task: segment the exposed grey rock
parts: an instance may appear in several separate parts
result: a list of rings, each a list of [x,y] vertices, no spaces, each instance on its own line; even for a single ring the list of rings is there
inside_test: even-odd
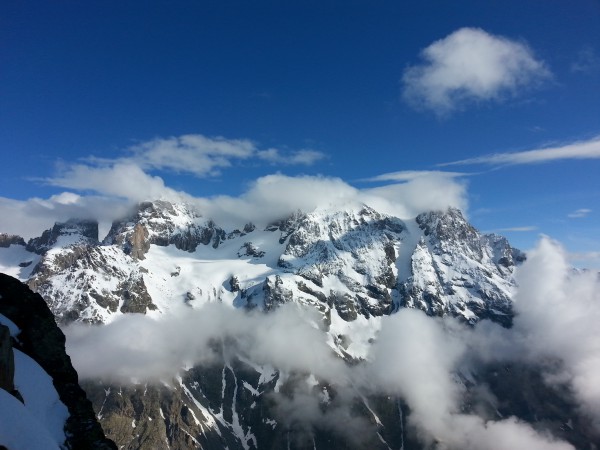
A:
[[[237,251],[237,256],[241,258],[242,257],[249,256],[255,258],[262,258],[265,254],[265,252],[260,250],[251,242],[245,242],[240,248],[238,252]]]
[[[263,285],[265,310],[268,311],[273,309],[278,306],[292,301],[293,294],[292,290],[283,286],[283,282],[280,276],[276,275],[274,278],[268,277]]]
[[[149,310],[156,310],[156,306],[148,293],[143,277],[133,273],[127,280],[118,286],[117,291],[120,295],[123,301],[120,310],[123,313],[145,313]]]

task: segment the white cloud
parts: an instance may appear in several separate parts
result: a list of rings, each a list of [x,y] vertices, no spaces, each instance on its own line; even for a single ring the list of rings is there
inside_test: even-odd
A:
[[[341,208],[362,203],[366,204],[381,212],[406,219],[414,217],[421,212],[433,210],[444,210],[451,206],[467,210],[466,185],[449,177],[434,175],[416,178],[408,182],[367,189],[358,189],[338,178],[318,176],[303,176],[291,177],[279,174],[274,174],[257,179],[244,194],[238,197],[222,196],[194,200],[201,212],[223,226],[238,226],[249,221],[259,225],[288,216],[295,211],[311,212],[318,208]]]
[[[369,425],[352,414],[352,401],[369,393],[400,396],[407,402],[410,409],[409,423],[416,427],[422,440],[426,443],[435,439],[454,448],[477,449],[572,449],[570,445],[540,435],[527,424],[512,418],[499,421],[486,421],[476,415],[460,413],[465,386],[457,382],[454,374],[468,349],[469,329],[453,320],[434,319],[417,310],[403,309],[394,315],[383,318],[381,330],[366,361],[357,365],[348,365],[335,356],[328,344],[326,335],[313,325],[321,320],[314,310],[287,304],[268,314],[238,310],[219,303],[209,303],[182,316],[164,317],[159,321],[140,315],[126,315],[107,325],[99,326],[72,324],[64,329],[67,339],[67,349],[81,378],[103,378],[119,382],[168,380],[184,367],[222,363],[223,354],[238,354],[256,364],[268,365],[282,369],[284,373],[312,374],[322,381],[327,381],[337,394],[325,412],[318,394],[300,383],[290,395],[270,394],[281,420],[286,423],[308,428],[316,424],[342,434],[355,434],[357,429],[365,430]],[[214,342],[228,343],[225,349],[214,350]]]
[[[387,173],[364,179],[360,181],[372,182],[389,181],[403,182],[407,181],[411,181],[419,178],[432,176],[454,178],[470,175],[470,174],[459,172],[455,172],[432,170],[415,170],[411,171],[400,171]]]
[[[383,321],[381,330],[372,351],[372,360],[368,370],[368,380],[375,385],[374,390],[401,395],[407,402],[412,411],[410,420],[433,435],[439,434],[444,428],[445,419],[451,414],[457,412],[457,406],[461,391],[459,386],[452,378],[451,373],[465,349],[464,344],[448,335],[443,328],[443,323],[427,316],[421,310],[403,309]]]
[[[411,218],[422,212],[445,210],[449,207],[456,207],[466,213],[468,205],[467,196],[467,184],[461,180],[438,174],[431,174],[427,176],[417,177],[404,183],[397,183],[369,189],[361,190],[361,200],[365,203],[384,213],[391,214],[404,219]]]
[[[237,352],[255,363],[275,366],[288,373],[313,374],[319,379],[328,381],[337,393],[338,402],[328,411],[323,411],[314,392],[299,386],[290,397],[273,396],[283,420],[306,427],[317,424],[343,432],[340,422],[347,423],[353,398],[374,394],[401,396],[410,409],[409,422],[425,445],[435,440],[450,448],[479,449],[573,449],[571,445],[538,432],[531,425],[513,417],[493,421],[462,410],[466,388],[455,375],[467,366],[476,371],[476,364],[506,360],[519,361],[546,367],[547,361],[562,361],[559,382],[569,382],[584,413],[596,420],[595,426],[600,430],[600,338],[596,331],[600,315],[600,283],[595,273],[572,272],[565,261],[565,254],[556,243],[544,238],[518,272],[519,289],[515,297],[516,316],[513,328],[508,330],[485,320],[473,329],[450,318],[430,318],[420,310],[404,309],[381,320],[381,327],[364,363],[348,366],[335,357],[328,345],[326,335],[316,327],[320,317],[313,311],[292,305],[286,305],[269,314],[248,313],[215,303],[191,310],[183,317],[166,317],[159,321],[138,315],[127,315],[106,326],[72,325],[66,328],[68,349],[82,377],[103,377],[123,379],[169,379],[177,368],[220,361],[222,351],[216,352],[210,342],[228,342],[229,351]],[[554,364],[554,378],[546,378],[549,383],[558,378]],[[352,427],[364,427],[365,423],[358,421]]]
[[[570,68],[572,72],[577,73],[588,75],[595,73],[600,71],[600,57],[594,48],[590,46],[586,46],[579,51],[575,60],[572,64]]]
[[[513,227],[499,228],[492,231],[494,232],[527,232],[539,230],[537,226],[515,226],[517,227]]]
[[[567,214],[569,218],[583,218],[588,216],[592,211],[591,209],[586,208],[582,208],[576,210],[571,213]]]
[[[214,175],[219,173],[219,169],[231,166],[233,160],[240,160],[247,159],[253,156],[257,149],[254,143],[246,139],[226,139],[222,137],[211,138],[198,134],[190,134],[176,137],[154,139],[134,146],[128,150],[133,153],[131,161],[137,164],[143,169],[172,170],[178,172],[191,173],[198,176]]]
[[[19,235],[27,239],[41,235],[43,231],[49,228],[56,222],[63,222],[73,218],[94,219],[99,221],[100,237],[107,232],[112,221],[123,217],[127,214],[133,204],[128,201],[97,196],[80,196],[67,191],[47,199],[33,198],[22,201],[0,197],[0,232]]]
[[[180,370],[194,364],[208,364],[221,360],[223,353],[214,349],[214,341],[229,342],[235,351],[257,364],[270,364],[281,369],[285,372],[302,371],[309,367],[316,376],[325,380],[346,380],[346,365],[336,357],[327,343],[326,335],[312,325],[319,320],[316,310],[302,309],[294,304],[287,304],[268,314],[235,309],[220,303],[208,303],[197,309],[191,309],[184,315],[172,315],[156,321],[143,315],[124,315],[107,325],[97,326],[72,323],[63,330],[67,336],[67,350],[82,378],[102,378],[121,381],[170,379]]]
[[[134,165],[145,171],[168,171],[192,174],[199,177],[215,176],[220,174],[222,169],[230,167],[237,162],[254,159],[280,165],[311,165],[325,157],[324,153],[308,149],[284,152],[274,148],[262,150],[252,141],[248,139],[229,139],[222,137],[209,137],[199,134],[188,134],[175,137],[157,138],[134,145],[126,149],[126,155],[113,159],[90,157],[85,159],[91,168],[112,167],[122,165],[130,166]]]
[[[548,358],[558,358],[562,363],[561,381],[567,380],[571,385],[583,409],[594,419],[597,430],[600,430],[600,336],[597,331],[600,320],[600,281],[596,272],[590,271],[577,272],[571,270],[567,262],[568,256],[558,244],[548,238],[543,238],[535,249],[529,252],[527,260],[517,273],[519,289],[514,298],[517,315],[514,324],[514,330],[522,336],[522,346],[527,353],[526,359],[541,362]]]
[[[583,141],[577,141],[564,145],[510,153],[499,153],[472,158],[441,164],[438,166],[465,165],[475,164],[502,165],[530,164],[561,160],[600,159],[600,135],[591,139]]]
[[[440,115],[447,114],[471,102],[498,100],[506,93],[515,94],[521,89],[550,77],[550,73],[543,62],[535,58],[534,54],[525,44],[500,36],[492,35],[479,28],[461,28],[444,38],[435,42],[421,52],[424,63],[409,67],[405,70],[402,80],[404,85],[403,96],[409,103],[418,108],[431,110]]]
[[[283,153],[277,149],[271,148],[269,149],[257,152],[258,158],[266,161],[272,164],[287,165],[304,165],[309,166],[327,157],[324,153],[315,150],[305,149],[291,152]]]
[[[138,165],[131,163],[118,163],[107,167],[94,167],[80,164],[68,166],[59,176],[44,180],[51,185],[86,192],[90,191],[104,195],[128,199],[135,201],[142,201],[150,199],[162,199],[178,201],[190,200],[188,195],[166,187],[162,178],[145,173]]]
[[[213,219],[220,226],[226,229],[238,228],[250,221],[259,226],[284,218],[297,211],[311,212],[318,208],[339,208],[365,203],[382,212],[406,219],[411,218],[422,212],[432,210],[444,210],[451,206],[467,210],[466,185],[450,177],[433,173],[404,182],[370,189],[358,189],[338,178],[319,176],[301,176],[293,177],[277,174],[260,177],[251,184],[247,191],[238,196],[193,197],[186,193],[169,188],[160,177],[147,174],[134,164],[118,164],[113,166],[95,167],[84,165],[71,165],[58,176],[46,181],[51,185],[75,190],[81,194],[66,192],[50,199],[31,199],[23,201],[0,198],[0,207],[5,213],[0,216],[0,231],[19,234],[27,238],[38,236],[57,221],[64,221],[70,218],[93,218],[105,223],[122,217],[134,203],[159,199],[188,203],[195,206],[203,216]],[[107,226],[101,224],[102,231]]]

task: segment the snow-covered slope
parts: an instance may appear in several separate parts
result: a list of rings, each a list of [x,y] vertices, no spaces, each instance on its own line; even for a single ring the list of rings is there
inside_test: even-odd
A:
[[[45,298],[60,321],[109,322],[122,313],[137,312],[160,315],[172,310],[220,300],[236,307],[270,309],[281,303],[292,301],[314,305],[327,316],[336,315],[346,322],[389,314],[401,307],[417,307],[433,315],[453,314],[473,323],[484,317],[504,322],[511,320],[510,296],[514,265],[524,257],[499,236],[481,234],[469,225],[458,210],[426,213],[407,221],[382,214],[364,205],[344,210],[319,210],[307,214],[298,212],[261,230],[249,223],[240,230],[225,231],[187,206],[158,201],[141,204],[127,219],[114,223],[107,237],[102,241],[98,240],[96,223],[74,221],[58,224],[25,246],[14,236],[0,251],[0,270],[17,276]]]

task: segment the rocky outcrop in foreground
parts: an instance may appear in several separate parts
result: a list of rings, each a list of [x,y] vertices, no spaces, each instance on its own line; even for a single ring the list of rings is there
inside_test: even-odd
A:
[[[73,449],[116,450],[115,444],[106,438],[96,418],[90,402],[78,383],[78,376],[65,349],[65,336],[56,324],[53,316],[43,299],[17,280],[4,274],[0,274],[0,314],[12,321],[20,331],[16,338],[10,338],[7,327],[3,326],[4,333],[0,330],[1,339],[0,366],[7,369],[2,371],[2,388],[6,390],[14,390],[11,377],[14,372],[14,359],[13,348],[32,358],[51,378],[62,403],[67,407],[69,415],[65,424],[66,448]]]

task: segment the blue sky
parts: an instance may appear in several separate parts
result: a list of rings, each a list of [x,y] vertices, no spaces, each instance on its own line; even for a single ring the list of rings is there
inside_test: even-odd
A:
[[[322,2],[229,1],[133,2],[3,2],[0,8],[0,186],[3,231],[25,230],[62,217],[69,204],[102,215],[116,198],[132,201],[163,192],[185,192],[194,198],[267,199],[265,176],[279,174],[281,196],[291,183],[301,191],[310,183],[319,197],[319,189],[351,188],[372,194],[375,187],[401,182],[403,196],[418,177],[429,196],[464,207],[474,225],[484,231],[501,230],[517,247],[530,248],[542,232],[561,241],[570,252],[579,254],[576,265],[600,267],[600,182],[600,4],[596,1],[506,1]]]

